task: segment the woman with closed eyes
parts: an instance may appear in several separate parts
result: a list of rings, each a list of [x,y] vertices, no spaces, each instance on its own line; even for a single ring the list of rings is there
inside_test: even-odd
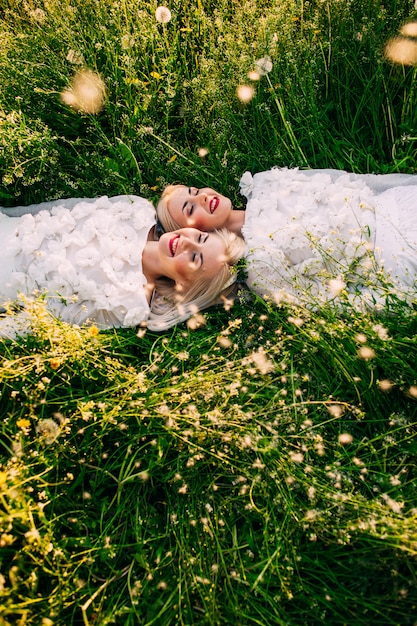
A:
[[[152,330],[164,330],[218,301],[220,294],[234,282],[236,275],[231,268],[243,254],[244,242],[226,229],[208,233],[188,226],[156,237],[155,209],[149,201],[136,196],[119,196],[114,198],[72,199],[13,209],[2,209],[0,216],[0,235],[2,243],[2,263],[0,269],[0,304],[7,313],[0,318],[0,336],[11,339],[28,332],[28,320],[24,307],[14,315],[9,303],[19,303],[19,298],[43,294],[50,312],[65,321],[75,324],[94,323],[98,328],[131,327],[144,323]]]
[[[181,185],[170,186],[165,189],[157,207],[157,214],[164,228],[169,229],[186,225],[208,230],[225,227],[243,237],[247,244],[248,286],[260,295],[278,302],[286,301],[315,307],[343,294],[358,308],[385,307],[393,297],[412,302],[417,301],[417,176],[401,174],[377,175],[370,174],[360,175],[338,170],[305,170],[282,168],[273,169],[253,175],[247,172],[241,177],[240,190],[247,200],[246,210],[235,210],[228,198],[210,188],[200,188]]]

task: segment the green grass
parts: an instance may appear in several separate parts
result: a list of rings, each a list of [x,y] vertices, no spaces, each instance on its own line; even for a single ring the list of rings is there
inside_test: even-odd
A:
[[[417,554],[416,434],[417,412],[417,319],[415,309],[395,301],[388,315],[290,310],[245,297],[228,312],[219,307],[205,315],[205,326],[194,329],[184,324],[163,335],[125,331],[99,333],[43,319],[35,310],[34,335],[17,344],[1,345],[0,392],[0,552],[1,626],[186,625],[415,625],[417,612],[416,558]],[[0,0],[0,203],[9,206],[69,196],[138,193],[154,201],[167,182],[209,183],[238,200],[238,181],[244,170],[261,171],[271,166],[334,167],[360,172],[416,172],[416,69],[392,66],[383,59],[383,45],[413,14],[414,3],[372,0],[312,2],[278,1],[172,1],[172,21],[163,26],[154,20],[157,3],[101,0],[24,2]],[[106,82],[107,99],[97,115],[77,113],[59,99],[77,67],[66,58],[72,49]],[[236,99],[237,85],[250,83],[247,74],[265,54],[271,57],[274,69],[255,83],[255,97],[245,106]]]

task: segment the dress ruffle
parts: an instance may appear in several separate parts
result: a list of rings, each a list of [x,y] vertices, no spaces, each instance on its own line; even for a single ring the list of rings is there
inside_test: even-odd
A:
[[[72,208],[68,209],[60,202],[57,206],[9,220],[16,220],[15,235],[9,247],[8,254],[14,258],[15,270],[12,274],[11,285],[15,291],[30,295],[38,292],[47,293],[48,306],[53,313],[68,322],[81,324],[89,320],[103,327],[120,326],[132,327],[146,319],[149,313],[149,307],[145,293],[146,279],[142,271],[142,254],[150,229],[155,223],[155,212],[151,203],[142,198],[134,196],[120,196],[114,199],[104,196],[93,200],[71,201]]]
[[[392,190],[385,185],[384,177],[354,175],[333,170],[304,172],[297,169],[273,169],[253,175],[246,171],[241,180],[241,193],[247,197],[245,224],[242,231],[248,246],[248,285],[261,296],[267,296],[278,302],[283,300],[308,305],[320,304],[335,298],[335,284],[345,285],[353,301],[357,298],[375,303],[380,301],[385,288],[381,286],[375,254],[377,233],[384,228],[384,219],[380,223],[381,199],[386,198],[384,206],[392,204],[389,199]],[[415,208],[410,210],[405,228],[416,233],[417,195],[417,187],[410,186],[412,181],[417,182],[417,177],[403,177],[396,199],[403,197]],[[407,281],[401,266],[397,264],[395,268],[395,287],[402,291],[414,284],[417,276],[414,265],[407,272]],[[414,264],[417,259],[417,252],[414,246]],[[393,250],[385,253],[391,260]],[[390,181],[395,182],[395,176],[391,175]],[[407,293],[412,297],[412,289]]]

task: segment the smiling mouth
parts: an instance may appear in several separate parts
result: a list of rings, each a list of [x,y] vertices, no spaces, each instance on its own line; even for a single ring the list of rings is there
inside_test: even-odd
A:
[[[169,244],[169,248],[171,255],[171,256],[175,256],[176,250],[178,246],[180,236],[178,235],[176,235],[170,239]]]
[[[209,210],[212,215],[217,208],[219,204],[219,199],[218,197],[215,197],[210,201],[209,206]]]

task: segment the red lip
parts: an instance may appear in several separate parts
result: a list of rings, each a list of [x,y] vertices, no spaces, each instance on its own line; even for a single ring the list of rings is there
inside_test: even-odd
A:
[[[176,235],[172,237],[169,242],[169,248],[171,255],[171,256],[175,256],[175,254],[179,241],[179,235]]]
[[[219,204],[219,199],[218,197],[214,197],[210,202],[209,207],[210,212],[212,215],[217,208]]]

